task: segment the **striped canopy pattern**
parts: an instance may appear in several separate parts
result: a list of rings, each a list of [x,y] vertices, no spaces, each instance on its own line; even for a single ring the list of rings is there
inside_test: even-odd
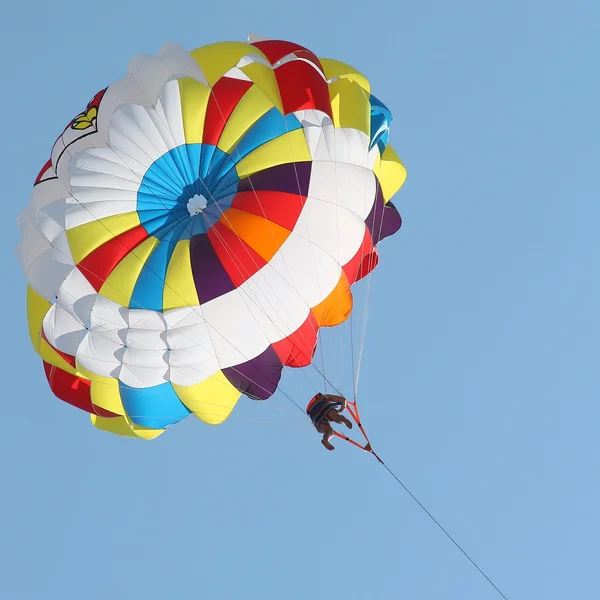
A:
[[[188,52],[174,43],[166,46],[155,56],[135,56],[125,77],[97,94],[65,128],[35,183],[29,206],[19,217],[22,239],[18,253],[28,281],[28,319],[32,344],[41,357],[50,386],[57,397],[90,413],[95,426],[114,433],[151,439],[192,412],[209,424],[224,422],[241,395],[263,400],[275,393],[283,367],[304,367],[312,361],[320,327],[341,324],[352,311],[351,285],[370,272],[378,262],[376,243],[400,229],[401,218],[390,200],[405,180],[405,168],[387,142],[391,113],[371,92],[368,80],[353,68],[338,61],[323,59],[293,42],[249,38],[248,43],[217,43]]]

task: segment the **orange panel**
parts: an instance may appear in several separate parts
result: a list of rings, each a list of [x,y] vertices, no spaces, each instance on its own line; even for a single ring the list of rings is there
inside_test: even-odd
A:
[[[349,317],[353,305],[353,301],[349,283],[346,276],[343,272],[337,285],[324,301],[311,310],[319,326],[334,326],[343,322]]]
[[[256,215],[236,209],[230,208],[224,212],[219,221],[232,231],[266,261],[269,261],[285,241],[291,232],[288,230],[268,220]]]

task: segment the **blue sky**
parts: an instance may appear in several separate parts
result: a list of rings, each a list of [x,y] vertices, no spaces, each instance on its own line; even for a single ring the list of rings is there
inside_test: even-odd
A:
[[[408,166],[408,181],[395,200],[405,221],[400,234],[381,243],[382,264],[373,276],[359,402],[372,441],[387,463],[467,550],[510,599],[597,599],[600,526],[598,362],[600,287],[598,283],[600,199],[598,160],[600,156],[598,61],[600,54],[600,4],[594,0],[419,1],[352,4],[339,1],[210,3],[109,0],[97,4],[68,1],[17,3],[2,8],[3,91],[0,101],[5,229],[1,241],[4,390],[1,404],[0,596],[11,600],[226,599],[344,599],[485,600],[499,596],[371,457],[341,443],[329,454],[298,410],[282,395],[262,404],[242,401],[227,424],[214,429],[190,418],[151,444],[96,432],[82,413],[53,399],[27,336],[25,312],[25,282],[13,253],[19,234],[13,219],[27,203],[31,185],[60,130],[97,90],[122,76],[132,55],[155,51],[173,39],[189,49],[220,40],[244,40],[249,31],[302,43],[320,56],[342,59],[362,70],[395,116],[390,141]],[[307,399],[290,378],[286,390],[302,405]]]

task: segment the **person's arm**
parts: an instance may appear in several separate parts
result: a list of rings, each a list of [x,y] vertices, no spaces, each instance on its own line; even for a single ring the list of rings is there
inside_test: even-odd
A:
[[[342,396],[330,394],[325,394],[324,397],[329,401],[333,402],[337,402],[341,404],[341,409],[342,411],[346,409],[346,406],[347,400]]]

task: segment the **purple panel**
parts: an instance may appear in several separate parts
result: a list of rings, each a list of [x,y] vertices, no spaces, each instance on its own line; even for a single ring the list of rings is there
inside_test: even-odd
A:
[[[235,285],[230,278],[213,249],[207,234],[202,233],[192,237],[190,241],[190,251],[191,267],[195,285],[199,300],[201,304],[205,303],[235,289]]]
[[[289,163],[270,168],[251,175],[251,176],[240,181],[238,185],[238,191],[266,190],[283,192],[307,196],[309,187],[312,162],[299,162],[297,163]]]
[[[264,400],[270,397],[275,391],[279,382],[283,366],[272,346],[269,346],[266,351],[257,357],[249,361],[236,366],[223,369],[223,373],[230,383],[240,391],[253,399]]]
[[[383,239],[397,232],[403,223],[400,215],[395,206],[390,201],[385,205],[380,185],[378,185],[378,192],[374,203],[372,209],[365,222],[371,234],[374,246]]]

